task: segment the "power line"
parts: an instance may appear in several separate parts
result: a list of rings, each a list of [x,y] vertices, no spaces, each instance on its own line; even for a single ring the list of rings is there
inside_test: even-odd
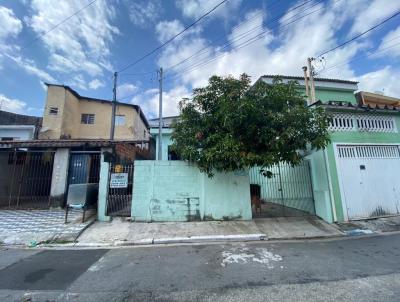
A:
[[[57,28],[61,25],[75,16],[88,7],[95,3],[98,0],[94,0],[90,2],[85,6],[75,12],[71,15],[55,25],[47,31],[41,34],[26,44],[22,46],[21,50],[31,45],[37,41],[41,38]]]
[[[256,26],[241,34],[231,41],[223,45],[223,49],[225,49],[227,44],[228,45],[232,43],[232,42],[236,42],[244,38],[248,34],[255,31],[256,30],[263,27],[265,25],[263,24]],[[209,48],[209,46],[205,46],[205,47],[196,52],[190,56],[177,63],[166,68],[167,70],[175,68],[199,54],[203,52]],[[271,20],[265,24],[266,25],[270,24],[284,16],[289,12],[297,9],[314,0],[307,0],[302,3],[292,8],[275,18]],[[239,25],[234,26],[231,31],[241,26],[241,24],[237,24]],[[261,14],[262,14],[262,12],[258,14],[257,14],[252,18],[253,20]],[[213,41],[214,43],[223,39],[221,38],[218,39]],[[277,3],[273,3],[271,7],[275,5]],[[248,23],[246,24],[251,24],[252,22]],[[323,0],[319,1],[322,2]],[[315,3],[314,6],[316,5]]]
[[[350,43],[364,35],[382,25],[395,17],[400,14],[400,11],[397,11],[396,13],[377,24],[376,25],[361,33],[348,40],[333,48],[323,52],[324,53],[319,54],[316,58],[320,57],[337,49],[345,45]]]
[[[185,72],[189,72],[206,65],[216,60],[229,54],[230,53],[221,53],[213,58],[187,66],[186,68],[179,71],[180,73]],[[273,31],[271,30],[280,25],[278,23],[276,26],[270,29],[265,30],[258,34],[252,37],[240,44],[235,48],[232,50],[238,50],[247,46],[261,39],[267,33]],[[302,19],[306,17],[323,9],[325,7],[321,7],[289,22],[283,25],[280,27],[284,27],[297,22]],[[316,3],[316,4],[301,12],[302,13],[310,9],[320,3]],[[178,76],[178,74],[169,77],[172,78]],[[300,14],[300,13],[296,14],[292,18]],[[342,1],[340,0],[336,0],[335,2]]]
[[[350,60],[345,60],[331,66],[329,66],[325,69],[321,70],[318,74],[325,73],[328,71],[342,66],[362,59],[367,58],[373,55],[380,53],[382,53],[398,45],[400,45],[400,42],[398,42],[387,47],[380,49],[378,49],[369,53],[364,55],[358,56]],[[386,42],[386,43],[400,38],[400,36],[398,36],[394,38],[387,41]]]
[[[156,52],[171,42],[190,28],[197,24],[198,23],[218,8],[229,0],[223,0],[218,4],[204,14],[195,21],[181,31],[165,42],[151,51],[147,53],[133,62],[127,65],[118,71],[118,73],[119,73],[133,66],[148,57]]]

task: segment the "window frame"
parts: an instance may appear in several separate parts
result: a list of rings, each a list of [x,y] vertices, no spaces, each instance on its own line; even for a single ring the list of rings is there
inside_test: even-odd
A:
[[[95,114],[89,113],[82,113],[81,116],[81,124],[86,125],[91,125],[95,124]]]
[[[57,107],[49,107],[49,112],[48,110],[49,115],[58,115],[59,111],[59,108]]]

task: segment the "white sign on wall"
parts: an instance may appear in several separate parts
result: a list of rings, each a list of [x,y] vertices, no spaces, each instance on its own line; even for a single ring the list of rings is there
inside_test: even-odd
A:
[[[127,188],[128,186],[128,173],[113,173],[111,174],[110,183],[110,188]]]

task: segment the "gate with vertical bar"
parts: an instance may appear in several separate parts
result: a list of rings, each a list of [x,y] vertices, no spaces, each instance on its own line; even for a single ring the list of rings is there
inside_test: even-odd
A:
[[[298,165],[294,166],[282,162],[271,167],[264,169],[272,173],[270,178],[262,175],[259,167],[250,168],[250,183],[260,187],[260,197],[263,201],[262,208],[262,212],[261,216],[271,217],[288,216],[296,216],[311,215],[315,214],[315,210],[313,192],[309,162],[305,160]]]
[[[118,164],[114,163],[110,163],[109,176],[109,186],[108,190],[107,207],[107,216],[118,216],[127,217],[131,216],[132,193],[133,187],[133,180],[134,164],[132,163]],[[123,174],[127,175],[127,183],[119,186],[113,185],[112,180],[111,182],[112,174]]]
[[[14,150],[12,151],[0,151],[0,166],[2,170],[0,176],[0,207],[14,209],[25,209],[48,208],[51,206],[50,201],[50,195],[54,156],[55,151],[36,151]]]

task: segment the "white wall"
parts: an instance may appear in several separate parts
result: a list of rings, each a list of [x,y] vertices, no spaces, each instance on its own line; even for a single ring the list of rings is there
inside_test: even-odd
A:
[[[35,126],[31,125],[1,125],[0,128],[0,138],[7,137],[11,137],[15,140],[30,140],[34,139]]]

